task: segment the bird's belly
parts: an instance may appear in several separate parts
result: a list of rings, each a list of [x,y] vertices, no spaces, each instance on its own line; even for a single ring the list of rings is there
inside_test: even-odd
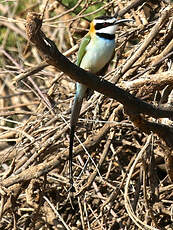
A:
[[[110,40],[104,39],[100,39],[102,40],[97,39],[89,44],[87,48],[87,51],[81,62],[80,67],[87,70],[93,72],[91,73],[96,73],[100,71],[110,60],[112,57],[115,47],[115,42]]]

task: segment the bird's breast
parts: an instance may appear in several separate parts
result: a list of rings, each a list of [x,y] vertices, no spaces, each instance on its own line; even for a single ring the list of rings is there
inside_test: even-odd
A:
[[[91,71],[92,73],[96,73],[100,71],[110,60],[112,57],[115,47],[115,40],[112,40],[101,38],[97,36],[94,37],[96,38],[92,38],[90,42],[87,46],[86,48],[86,52],[81,62],[80,67],[87,70]]]

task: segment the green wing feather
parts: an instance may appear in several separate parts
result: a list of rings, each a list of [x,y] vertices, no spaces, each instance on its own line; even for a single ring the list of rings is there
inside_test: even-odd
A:
[[[86,52],[86,48],[91,39],[90,35],[88,34],[90,33],[86,34],[86,36],[82,39],[79,49],[77,57],[77,60],[76,65],[80,66],[81,61]]]

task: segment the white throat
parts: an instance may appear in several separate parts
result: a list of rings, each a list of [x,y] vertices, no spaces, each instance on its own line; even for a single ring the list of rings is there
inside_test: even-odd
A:
[[[115,34],[116,28],[117,30],[117,25],[113,25],[103,28],[100,29],[95,32],[102,33],[111,34]]]

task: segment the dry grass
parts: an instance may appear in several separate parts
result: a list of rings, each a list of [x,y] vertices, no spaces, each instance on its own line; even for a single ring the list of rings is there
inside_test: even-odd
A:
[[[1,197],[0,208],[0,229],[126,229],[130,230],[135,229],[173,229],[172,218],[173,197],[172,172],[172,149],[168,146],[157,136],[152,134],[148,135],[140,131],[123,111],[123,107],[120,103],[95,92],[93,96],[84,103],[76,134],[73,165],[75,186],[76,192],[72,200],[69,197],[69,183],[68,160],[70,108],[72,103],[75,90],[73,81],[62,73],[57,71],[54,67],[46,65],[42,60],[35,47],[30,44],[28,48],[25,32],[24,19],[28,10],[43,12],[45,2],[41,5],[36,1],[19,1],[1,1],[0,6],[0,128],[0,160],[1,164],[0,173],[1,182],[0,193]],[[118,5],[121,11],[133,2],[142,2],[139,6],[131,9],[123,17],[135,19],[133,26],[121,26],[117,33],[117,42],[116,55],[108,69],[106,77],[109,81],[113,82],[140,98],[155,105],[172,103],[173,67],[172,63],[173,37],[173,22],[171,4],[167,1],[102,1],[102,13],[107,12],[113,14]],[[79,42],[86,32],[89,24],[86,18],[88,14],[92,17],[94,11],[98,11],[95,1],[78,1],[75,7],[67,8],[56,1],[50,1],[44,16],[43,30],[50,39],[55,41],[59,50],[65,54],[71,61],[75,62]],[[153,29],[161,18],[166,7],[170,13],[165,17],[161,26],[154,30]],[[172,121],[168,119],[160,119],[157,121],[163,124],[172,125]],[[134,53],[137,56],[134,64],[129,62]],[[94,4],[92,10],[85,12],[88,5]],[[20,82],[15,80],[20,78]]]

